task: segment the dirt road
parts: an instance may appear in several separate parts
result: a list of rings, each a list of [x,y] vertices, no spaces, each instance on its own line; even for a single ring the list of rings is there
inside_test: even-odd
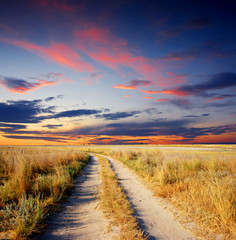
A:
[[[112,239],[112,233],[106,234],[106,229],[108,225],[108,221],[98,207],[98,200],[96,197],[98,193],[98,190],[101,185],[101,181],[99,175],[100,166],[97,160],[97,158],[92,156],[90,162],[85,168],[82,175],[77,180],[75,184],[75,188],[73,190],[73,194],[67,199],[67,203],[63,204],[64,210],[51,217],[48,222],[48,226],[45,230],[45,232],[35,237],[35,239],[40,240],[53,240],[68,239],[91,240],[105,240]]]
[[[148,234],[150,240],[197,240],[198,238],[194,237],[191,232],[183,228],[180,223],[176,221],[171,213],[166,209],[162,207],[159,200],[153,196],[151,192],[139,179],[139,178],[122,164],[115,160],[110,157],[107,157],[116,173],[120,183],[124,190],[130,202],[134,209],[135,214],[141,228],[143,230]]]
[[[45,232],[36,237],[37,240],[41,239],[69,239],[92,240],[105,240],[112,239],[117,234],[114,232],[106,233],[108,222],[99,208],[99,201],[96,197],[98,190],[101,185],[101,181],[99,175],[100,167],[96,157],[91,156],[91,161],[85,169],[82,176],[76,181],[74,192],[69,198],[66,204],[64,204],[64,211],[51,217],[48,227]],[[154,197],[149,189],[141,182],[139,178],[121,163],[109,157],[105,156],[110,162],[114,171],[117,175],[120,184],[123,188],[133,208],[141,229],[146,233],[150,240],[196,240],[198,239],[189,231],[185,229],[176,221],[171,213],[160,204],[160,200]]]

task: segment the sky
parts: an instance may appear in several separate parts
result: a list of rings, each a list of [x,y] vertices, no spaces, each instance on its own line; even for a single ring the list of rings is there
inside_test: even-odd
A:
[[[160,0],[102,0],[98,1],[86,0],[0,0],[0,145],[69,145],[92,144],[185,144],[212,143],[236,143],[236,2],[229,0],[168,1]]]

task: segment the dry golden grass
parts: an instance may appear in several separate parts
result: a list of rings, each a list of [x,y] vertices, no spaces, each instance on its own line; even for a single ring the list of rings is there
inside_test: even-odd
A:
[[[0,150],[0,232],[11,231],[14,237],[23,238],[29,236],[32,232],[37,231],[38,225],[48,213],[53,205],[59,202],[69,188],[73,187],[73,177],[80,173],[83,167],[89,159],[89,156],[77,150],[71,150],[68,148],[58,148],[43,147],[39,148],[21,147],[2,147]]]
[[[146,239],[141,231],[139,227],[136,219],[133,215],[133,211],[130,204],[125,195],[121,187],[119,186],[116,175],[112,170],[109,162],[106,158],[99,156],[99,160],[101,165],[102,191],[100,192],[101,204],[102,207],[107,216],[111,219],[112,223],[113,224],[119,227],[120,231],[119,232],[119,237],[116,239],[129,240],[139,240]]]
[[[190,151],[184,145],[179,148],[173,147],[173,150],[169,147],[155,148],[146,149],[143,147],[137,148],[125,147],[95,148],[89,149],[95,152],[112,155],[116,159],[120,160],[144,179],[153,190],[156,195],[166,198],[186,214],[206,228],[210,232],[223,234],[225,239],[236,239],[236,151],[235,147],[230,145],[228,149],[225,144],[221,150],[221,145],[213,146],[201,146],[201,150],[196,150],[190,145]],[[206,150],[202,149],[207,147],[211,149]]]

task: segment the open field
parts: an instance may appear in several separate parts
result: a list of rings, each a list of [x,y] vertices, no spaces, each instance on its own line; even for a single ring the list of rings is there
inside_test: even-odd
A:
[[[65,194],[67,190],[73,186],[73,178],[80,173],[83,167],[89,160],[88,155],[77,150],[71,150],[67,148],[54,148],[46,147],[42,148],[18,147],[2,147],[0,150],[0,232],[7,232],[11,238],[26,237],[30,235],[38,229],[39,225],[56,204],[58,203]]]
[[[54,228],[49,223],[48,230],[60,234],[61,239],[85,239],[89,235],[94,240],[98,236],[103,236],[103,239],[143,239],[142,232],[145,232],[146,239],[175,239],[178,233],[181,239],[195,239],[195,237],[186,238],[189,233],[181,228],[179,222],[194,224],[195,228],[188,228],[198,237],[205,239],[236,239],[236,145],[177,145],[173,146],[135,145],[131,146],[98,146],[32,147],[0,147],[0,232],[0,239],[4,239],[4,232],[13,239],[20,238],[26,238],[41,228],[47,215],[52,213],[57,205],[73,185],[73,178],[80,173],[83,167],[88,161],[90,152],[106,155],[98,161],[94,159],[88,166],[91,172],[83,173],[84,177],[74,189],[68,206],[56,221]],[[169,210],[179,213],[176,224]],[[49,235],[38,235],[40,240]],[[163,207],[157,202],[169,203]],[[139,209],[147,209],[145,213],[140,213]],[[151,218],[153,214],[158,216],[157,220]],[[108,216],[110,224],[103,218]],[[113,225],[119,227],[114,232]],[[92,232],[97,225],[97,233]],[[152,200],[152,194],[158,198]],[[153,192],[148,195],[149,188]],[[141,186],[143,181],[146,186]],[[151,211],[149,206],[154,206]],[[108,234],[104,232],[107,228]]]
[[[199,235],[205,237],[210,233],[219,234],[223,234],[225,238],[232,239],[236,239],[236,149],[234,145],[216,145],[200,146],[187,145],[183,146],[162,146],[158,147],[150,146],[109,146],[108,148],[104,146],[92,147],[86,150],[109,155],[119,160],[139,175],[149,186],[152,190],[154,194],[162,198],[165,198],[191,219],[204,227],[207,231]]]

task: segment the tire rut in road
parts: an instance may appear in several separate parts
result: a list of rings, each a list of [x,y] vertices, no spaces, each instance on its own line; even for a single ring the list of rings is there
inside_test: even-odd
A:
[[[82,175],[78,177],[75,183],[75,186],[73,190],[73,194],[68,198],[66,203],[61,206],[65,208],[63,211],[52,216],[50,218],[48,222],[48,226],[45,232],[35,237],[36,240],[53,240],[68,239],[91,240],[108,240],[112,239],[112,233],[107,234],[105,232],[108,225],[108,221],[98,207],[99,200],[97,198],[98,190],[101,185],[101,181],[99,175],[100,170],[100,166],[96,157],[91,156],[91,160],[84,169]]]
[[[198,238],[192,235],[190,231],[183,228],[181,224],[177,221],[169,211],[161,206],[159,200],[153,196],[151,191],[139,180],[136,174],[132,173],[129,169],[119,162],[115,160],[110,157],[106,156],[110,162],[113,168],[117,175],[120,184],[124,190],[130,202],[134,209],[135,214],[141,228],[149,237],[150,240],[198,240]]]

